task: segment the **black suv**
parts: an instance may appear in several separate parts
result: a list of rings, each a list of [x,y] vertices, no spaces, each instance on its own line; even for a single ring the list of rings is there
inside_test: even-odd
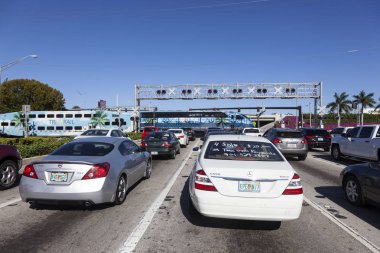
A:
[[[21,169],[22,162],[22,158],[19,152],[15,146],[9,145],[2,145],[1,143],[0,148],[0,190],[4,190],[10,188],[15,185],[19,178],[18,174],[20,167]]]
[[[302,133],[304,137],[307,141],[309,149],[316,148],[323,148],[325,152],[326,151],[330,151],[331,141],[331,135],[325,129],[307,128],[302,128]]]

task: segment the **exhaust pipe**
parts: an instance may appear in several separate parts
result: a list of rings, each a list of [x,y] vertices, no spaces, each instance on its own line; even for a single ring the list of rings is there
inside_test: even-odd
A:
[[[84,202],[84,204],[86,207],[90,207],[92,205],[89,201],[85,201],[87,202]]]

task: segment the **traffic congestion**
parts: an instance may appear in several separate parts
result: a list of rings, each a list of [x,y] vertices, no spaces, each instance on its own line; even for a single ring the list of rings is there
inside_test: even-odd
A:
[[[321,130],[270,128],[263,132],[259,129],[233,129],[211,128],[206,130],[201,138],[194,138],[194,129],[165,129],[146,126],[143,130],[143,139],[133,141],[128,137],[113,136],[107,131],[94,131],[65,144],[47,156],[40,157],[31,163],[23,165],[21,180],[10,187],[9,176],[0,193],[1,223],[8,225],[1,228],[1,252],[39,251],[43,249],[49,252],[83,251],[88,252],[205,252],[228,252],[242,250],[252,244],[260,251],[277,251],[286,245],[291,248],[303,247],[298,252],[312,251],[365,252],[377,252],[379,243],[378,234],[380,221],[378,217],[380,168],[378,161],[359,160],[346,154],[337,161],[331,141],[330,133]],[[3,175],[11,169],[19,171],[21,163],[17,159],[13,167],[7,162]],[[326,241],[321,247],[307,241],[307,236]],[[347,134],[334,134],[333,144],[339,136],[346,138]],[[30,231],[40,234],[40,239],[29,235]],[[94,237],[99,238],[90,244],[86,238]],[[111,229],[113,235],[105,232],[105,228]],[[277,243],[272,245],[273,237],[277,238]],[[10,235],[23,239],[19,241]],[[373,126],[373,130],[378,130],[378,126]],[[293,240],[289,233],[298,239]]]

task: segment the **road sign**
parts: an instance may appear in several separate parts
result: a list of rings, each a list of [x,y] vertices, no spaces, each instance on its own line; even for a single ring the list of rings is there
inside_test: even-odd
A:
[[[326,114],[325,109],[326,111],[326,106],[319,106],[318,108],[317,106],[317,111],[318,115],[322,116]]]

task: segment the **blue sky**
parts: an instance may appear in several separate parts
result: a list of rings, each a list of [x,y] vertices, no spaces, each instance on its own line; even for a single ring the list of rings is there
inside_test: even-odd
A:
[[[242,83],[305,82],[324,82],[324,103],[331,102],[334,92],[346,92],[353,96],[363,89],[367,92],[374,92],[377,102],[380,96],[380,0],[269,0],[265,1],[199,0],[101,0],[82,1],[70,0],[1,0],[0,5],[0,65],[29,54],[38,54],[39,58],[26,60],[3,72],[2,78],[16,79],[23,78],[36,79],[59,90],[64,94],[67,109],[77,105],[84,107],[95,107],[99,99],[107,100],[107,105],[116,105],[116,94],[119,94],[119,104],[131,106],[134,102],[134,84]],[[222,100],[216,101],[198,100],[188,101],[153,101],[149,103],[162,109],[185,109],[197,107],[237,106],[237,101]],[[238,100],[239,106],[295,106],[296,100]],[[299,100],[297,104],[306,105],[309,100]]]

